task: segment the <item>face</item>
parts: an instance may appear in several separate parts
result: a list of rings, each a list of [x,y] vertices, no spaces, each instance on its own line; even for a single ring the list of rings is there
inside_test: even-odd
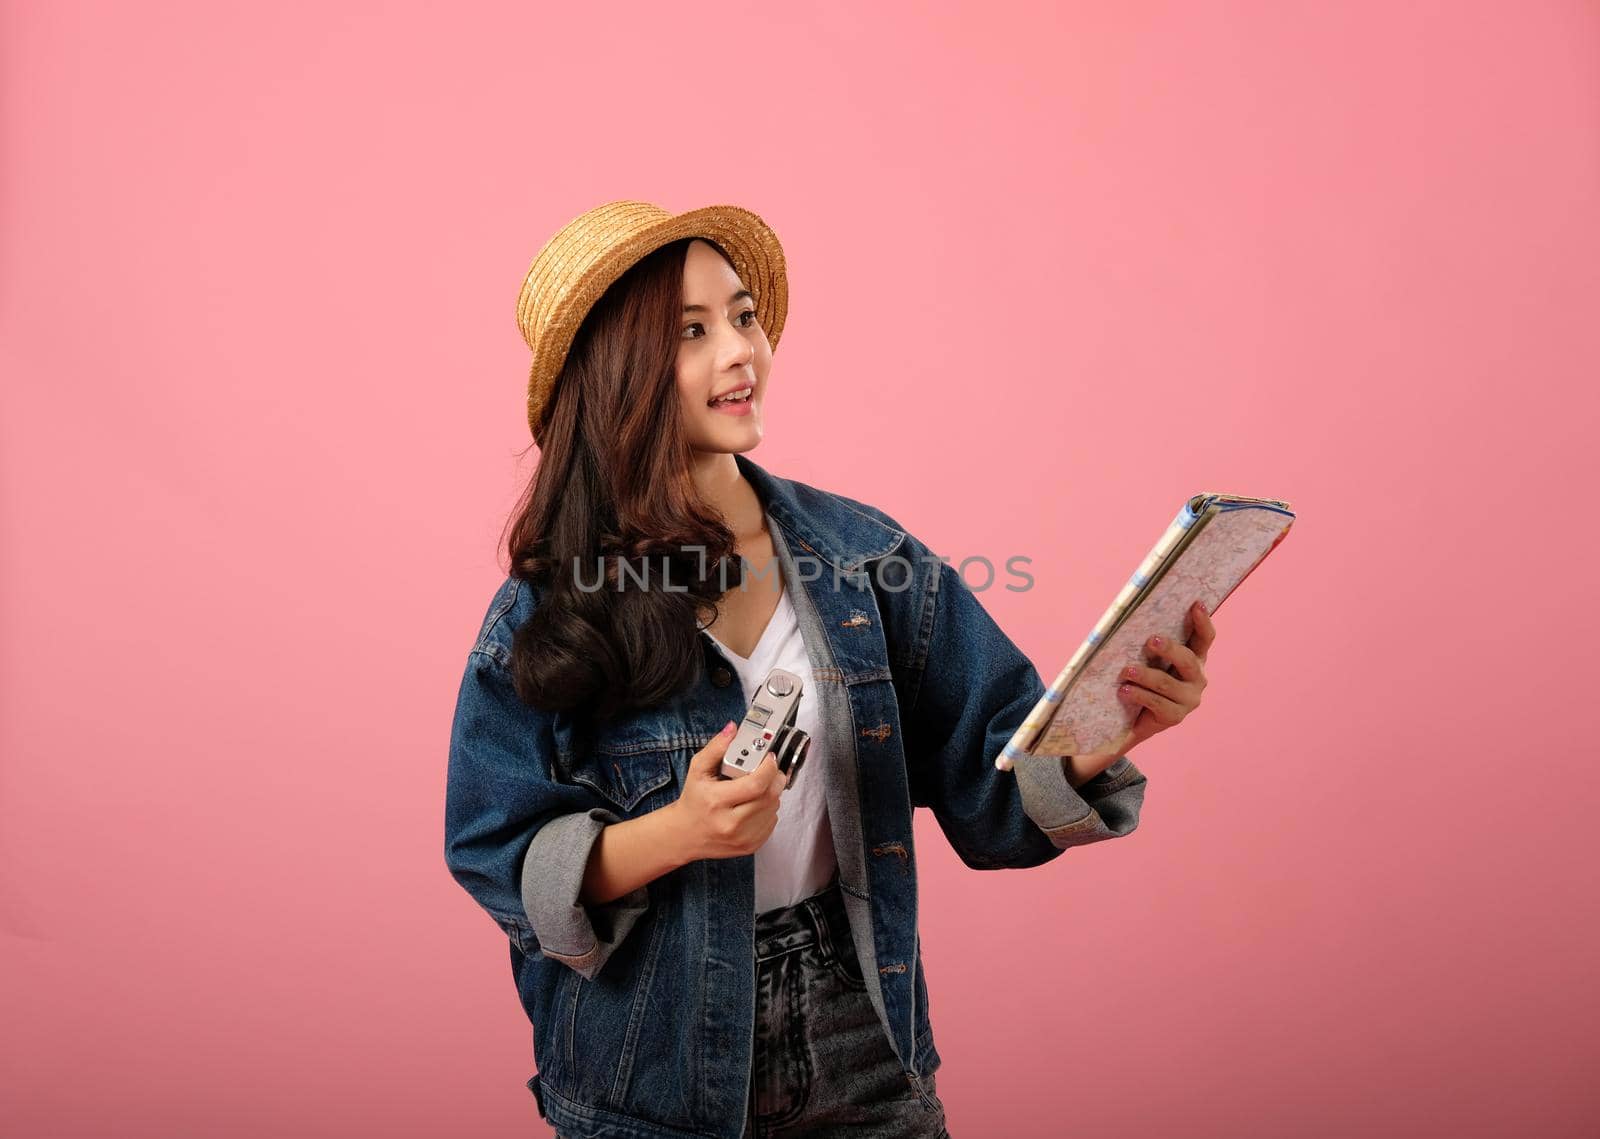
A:
[[[693,240],[688,247],[683,280],[684,303],[676,361],[676,376],[684,426],[691,446],[697,450],[713,452],[743,452],[755,446],[763,436],[762,406],[773,353],[764,331],[757,322],[754,301],[729,263],[708,243]],[[734,392],[735,400],[712,403],[718,397]]]

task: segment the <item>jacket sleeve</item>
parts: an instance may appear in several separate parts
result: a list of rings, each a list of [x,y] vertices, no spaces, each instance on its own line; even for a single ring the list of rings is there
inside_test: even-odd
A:
[[[647,885],[602,905],[583,905],[578,897],[593,843],[606,824],[622,821],[613,811],[595,805],[584,788],[555,780],[551,775],[554,740],[549,715],[524,704],[516,694],[506,665],[485,647],[471,650],[457,699],[450,739],[445,814],[445,856],[451,875],[501,927],[524,954],[538,950],[592,979],[650,905]]]
[[[993,761],[1046,689],[1033,665],[997,624],[950,564],[942,563],[936,589],[924,607],[932,613],[928,650],[904,721],[909,743],[907,759],[914,804],[931,808],[953,848],[968,866],[978,869],[1025,868],[1045,863],[1071,847],[1127,835],[1137,827],[1147,778],[1126,756],[1076,790],[1067,779],[1063,757],[1023,757],[1010,773],[996,769]]]

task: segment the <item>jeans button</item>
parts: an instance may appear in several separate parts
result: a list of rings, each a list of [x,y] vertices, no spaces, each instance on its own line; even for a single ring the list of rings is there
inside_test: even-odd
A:
[[[733,681],[733,673],[727,668],[719,665],[712,673],[712,682],[716,687],[723,688],[728,686]]]

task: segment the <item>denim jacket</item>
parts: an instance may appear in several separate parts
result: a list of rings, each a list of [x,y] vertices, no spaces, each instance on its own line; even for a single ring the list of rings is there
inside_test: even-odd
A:
[[[733,668],[706,634],[699,636],[703,665],[694,684],[664,704],[587,729],[569,715],[529,709],[516,698],[509,673],[511,636],[536,605],[535,589],[510,577],[496,591],[469,653],[452,724],[445,810],[445,856],[451,875],[505,931],[519,997],[532,1024],[536,1071],[528,1083],[542,1114],[561,1132],[652,1139],[738,1139],[744,1126],[754,1045],[754,856],[696,860],[604,905],[583,905],[577,900],[592,844],[602,828],[675,802],[692,755],[746,708]],[[1025,757],[1008,773],[992,762],[1044,690],[1040,675],[949,566],[886,514],[861,502],[770,474],[741,454],[735,457],[761,501],[814,673],[814,691],[832,750],[828,804],[841,888],[868,994],[912,1090],[925,1095],[925,1078],[939,1067],[920,952],[913,807],[928,807],[961,861],[977,870],[1036,867],[1072,847],[1132,833],[1137,824],[1147,779],[1125,756],[1080,788],[1071,787],[1059,758]]]

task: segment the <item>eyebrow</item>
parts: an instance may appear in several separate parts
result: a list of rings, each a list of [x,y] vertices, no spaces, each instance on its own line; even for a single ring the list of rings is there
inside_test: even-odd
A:
[[[742,298],[754,299],[752,293],[747,289],[741,289],[730,295],[726,305],[731,306]],[[697,304],[684,306],[683,313],[687,314],[693,312],[710,312],[706,306]]]

